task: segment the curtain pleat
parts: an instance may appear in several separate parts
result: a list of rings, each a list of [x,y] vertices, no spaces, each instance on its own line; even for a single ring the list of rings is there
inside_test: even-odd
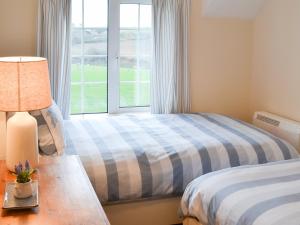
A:
[[[72,0],[39,0],[38,17],[37,44],[37,55],[48,59],[52,95],[60,109],[65,119],[69,118],[70,98],[71,76],[71,58],[70,54],[71,50],[71,4]]]
[[[190,97],[189,84],[190,80],[189,61],[189,28],[190,10],[191,0],[152,0],[153,14],[153,67],[151,79],[151,113],[184,113],[190,111]]]

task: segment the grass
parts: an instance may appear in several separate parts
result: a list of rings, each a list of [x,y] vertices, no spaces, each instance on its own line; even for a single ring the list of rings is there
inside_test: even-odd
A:
[[[106,66],[85,65],[83,68],[83,81],[89,83],[79,84],[75,82],[81,82],[81,69],[80,65],[72,65],[72,77],[71,100],[71,114],[86,113],[90,113],[107,112],[107,70]],[[149,105],[149,95],[150,91],[149,82],[145,83],[140,83],[137,88],[135,81],[136,81],[137,70],[134,68],[120,68],[120,106],[123,107],[138,106],[142,106]],[[149,77],[150,71],[145,69],[139,70],[140,74],[140,81],[149,81]],[[83,103],[83,111],[80,109]],[[139,99],[136,99],[136,96],[139,96]],[[129,81],[133,83],[127,82]]]

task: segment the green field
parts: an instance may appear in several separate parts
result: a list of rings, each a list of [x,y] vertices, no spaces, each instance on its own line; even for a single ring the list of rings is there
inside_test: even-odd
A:
[[[71,100],[71,114],[86,113],[90,113],[107,112],[107,69],[105,66],[85,65],[83,68],[83,81],[88,83],[78,84],[75,83],[81,81],[81,69],[80,65],[74,64],[72,67],[72,77]],[[137,70],[134,68],[120,68],[120,107],[140,106],[144,106],[149,105],[149,95],[150,91],[149,82],[145,83],[140,83],[138,88],[135,82],[137,78]],[[140,76],[140,81],[149,81],[150,71],[145,69],[139,70]],[[135,99],[138,94],[139,99]],[[81,105],[83,105],[83,110],[81,110]]]

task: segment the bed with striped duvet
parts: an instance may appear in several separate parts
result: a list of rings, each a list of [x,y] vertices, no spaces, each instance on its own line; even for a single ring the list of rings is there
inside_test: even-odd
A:
[[[191,182],[186,189],[181,202],[181,216],[189,218],[196,218],[201,224],[218,225],[300,225],[300,159],[294,159],[260,165],[245,166],[227,169],[211,173],[198,178]]]
[[[102,203],[125,201],[132,201],[140,199],[176,196],[181,196],[187,184],[201,175],[229,167],[252,164],[258,164],[287,159],[297,158],[298,154],[294,148],[286,142],[248,124],[223,116],[215,114],[180,114],[158,115],[144,114],[140,115],[132,115],[112,116],[89,120],[71,120],[65,122],[65,132],[67,140],[66,153],[79,155],[98,196]]]

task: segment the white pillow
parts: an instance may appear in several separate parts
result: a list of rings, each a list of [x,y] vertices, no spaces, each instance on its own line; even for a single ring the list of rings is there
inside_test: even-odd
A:
[[[51,155],[56,153],[63,154],[65,145],[63,127],[63,118],[61,113],[58,107],[54,101],[52,101],[52,105],[49,108],[41,110],[32,111],[31,114],[33,116],[37,119],[38,127],[38,131],[39,147],[41,152],[47,155]]]
[[[54,101],[53,100],[52,105],[52,106],[46,109],[41,110],[41,112],[47,124],[51,134],[54,140],[54,143],[56,147],[56,150],[59,155],[63,154],[65,145],[64,134],[63,121],[63,117],[60,110]]]

